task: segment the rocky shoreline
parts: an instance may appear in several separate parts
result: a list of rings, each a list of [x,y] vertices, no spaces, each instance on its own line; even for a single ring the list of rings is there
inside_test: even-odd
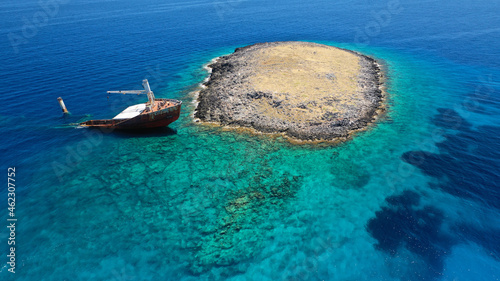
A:
[[[221,57],[208,66],[211,70],[211,74],[203,89],[199,92],[198,103],[194,116],[204,122],[214,122],[224,126],[252,128],[259,132],[265,133],[282,134],[294,140],[307,141],[340,141],[349,138],[353,132],[365,129],[383,110],[383,74],[377,62],[372,58],[349,50],[308,42],[274,42],[261,43],[241,48],[237,48],[233,54]]]

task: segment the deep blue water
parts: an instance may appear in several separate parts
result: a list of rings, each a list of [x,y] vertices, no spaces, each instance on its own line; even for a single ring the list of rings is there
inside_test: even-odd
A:
[[[7,184],[0,191],[0,280],[500,280],[500,271],[500,33],[500,1],[474,1],[264,1],[143,1],[21,0],[0,3],[0,85],[1,166],[7,182],[7,168],[16,166],[16,274],[8,273]],[[200,83],[209,75],[203,67],[212,59],[251,43],[288,40],[312,41],[357,50],[381,60],[387,74],[388,112],[376,125],[340,146],[293,145],[279,138],[257,136],[198,125],[192,121],[193,99]],[[167,129],[144,134],[104,133],[68,126],[83,119],[112,117],[127,106],[144,101],[142,96],[107,96],[106,89],[138,89],[143,78],[148,78],[156,95],[184,100],[182,117]],[[72,115],[62,116],[56,98],[62,96]]]

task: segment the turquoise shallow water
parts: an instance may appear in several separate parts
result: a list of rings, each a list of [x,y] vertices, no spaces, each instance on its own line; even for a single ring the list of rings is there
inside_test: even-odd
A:
[[[271,3],[243,1],[215,3],[209,1],[163,4],[154,2],[106,2],[76,1],[61,7],[60,14],[15,54],[7,43],[0,49],[5,56],[0,80],[6,87],[0,101],[11,106],[0,109],[0,124],[6,136],[2,141],[2,167],[17,166],[17,275],[6,272],[8,265],[2,259],[1,280],[419,280],[496,280],[500,278],[498,163],[500,147],[498,117],[500,110],[497,49],[498,33],[491,26],[498,22],[493,3],[474,6],[466,1],[470,16],[449,3],[404,3],[404,11],[393,16],[389,25],[365,47],[355,42],[356,29],[369,24],[370,13],[385,8],[387,3],[378,4],[353,1],[334,4],[319,0],[313,5],[296,1]],[[259,41],[306,40],[357,50],[381,60],[387,75],[388,111],[375,125],[341,145],[292,145],[283,139],[224,130],[192,122],[195,93],[208,74],[203,66],[216,57],[232,52],[235,48]],[[167,129],[146,133],[105,133],[65,126],[82,119],[110,117],[129,105],[144,101],[138,96],[105,96],[104,90],[139,87],[142,78],[149,78],[156,96],[178,98],[184,101],[182,116]],[[29,1],[4,6],[22,16],[38,11],[36,4]],[[54,98],[62,95],[73,115],[62,118]],[[0,253],[7,252],[7,231],[0,232]],[[6,24],[2,32],[20,31],[14,24]],[[27,104],[16,98],[23,93],[34,102]],[[482,20],[469,20],[478,13],[483,15]],[[475,23],[469,27],[457,18]],[[2,199],[1,210],[8,208]],[[146,44],[136,44],[147,37]]]
[[[442,204],[450,224],[477,219],[485,214],[491,215],[491,221],[483,220],[482,227],[494,227],[495,213],[484,210],[480,206],[459,204],[454,197],[426,187],[436,181],[400,159],[402,154],[414,149],[436,150],[436,143],[444,138],[438,127],[429,122],[438,108],[449,103],[453,96],[441,95],[453,82],[439,70],[450,65],[436,65],[385,49],[370,48],[363,50],[383,61],[388,77],[389,111],[368,131],[359,133],[354,139],[338,146],[291,145],[285,140],[226,131],[194,123],[191,116],[194,106],[189,102],[199,82],[208,75],[202,67],[208,61],[226,50],[198,58],[183,72],[178,74],[186,80],[177,87],[186,89],[184,111],[179,121],[168,130],[139,135],[122,133],[104,134],[98,131],[61,128],[80,137],[64,145],[63,149],[53,149],[37,157],[48,165],[30,163],[39,167],[23,195],[18,214],[23,220],[19,233],[19,243],[34,245],[28,249],[22,247],[18,254],[23,257],[23,274],[29,281],[34,275],[43,280],[62,280],[69,278],[80,280],[188,280],[192,279],[271,280],[311,280],[341,276],[342,280],[389,280],[429,274],[425,266],[426,260],[410,251],[402,251],[395,256],[376,250],[375,240],[366,229],[367,223],[383,205],[386,197],[408,190],[424,194],[421,199],[431,205]],[[485,260],[487,269],[495,271],[498,264],[475,244],[459,243],[460,251],[472,251]],[[462,273],[458,261],[446,260],[455,271],[449,273],[452,277]],[[456,215],[458,211],[468,213],[468,219]]]

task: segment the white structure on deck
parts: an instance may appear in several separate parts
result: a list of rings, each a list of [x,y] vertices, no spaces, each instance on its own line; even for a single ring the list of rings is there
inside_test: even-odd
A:
[[[126,113],[130,108],[130,112],[135,112],[135,109],[132,109],[133,107],[146,106],[144,107],[150,110],[154,107],[155,102],[155,98],[153,93],[150,88],[150,86],[147,79],[142,80],[142,85],[144,89],[145,90],[131,90],[121,91],[123,90],[117,91],[108,91],[107,94],[111,93],[132,94],[147,94],[148,98],[148,102],[145,104],[140,104],[133,106],[129,107],[124,111],[118,115],[114,118],[112,119],[125,119],[123,118],[116,118],[119,116]],[[140,111],[139,113],[133,116],[134,117],[140,114]]]
[[[128,119],[133,118],[141,114],[146,108],[146,103],[142,103],[144,104],[139,104],[130,106],[123,111],[119,114],[112,119]]]

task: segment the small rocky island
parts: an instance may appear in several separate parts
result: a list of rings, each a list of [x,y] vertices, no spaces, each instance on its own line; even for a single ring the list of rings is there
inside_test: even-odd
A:
[[[374,59],[353,51],[320,44],[305,42],[274,42],[261,43],[241,48],[237,48],[233,54],[221,57],[209,66],[212,72],[203,90],[199,93],[195,117],[205,122],[213,122],[223,125],[253,128],[262,133],[279,133],[296,140],[322,140],[335,141],[347,139],[354,131],[362,130],[374,120],[382,108],[383,95],[382,88],[382,73],[378,64]]]

